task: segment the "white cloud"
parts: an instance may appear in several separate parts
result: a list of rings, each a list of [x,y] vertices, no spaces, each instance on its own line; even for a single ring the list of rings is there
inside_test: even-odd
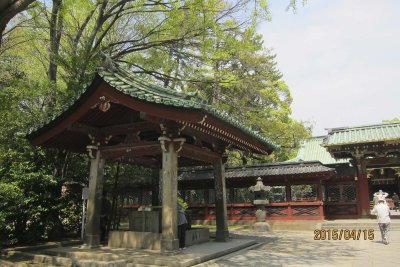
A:
[[[326,128],[374,123],[400,116],[400,111],[398,104],[400,97],[400,90],[398,80],[400,76],[400,17],[397,13],[400,8],[400,1],[374,1],[370,0],[348,1],[309,1],[305,7],[298,10],[298,14],[284,11],[285,1],[271,1],[273,21],[260,27],[260,31],[265,37],[265,45],[273,48],[277,55],[278,66],[290,88],[294,99],[293,108],[293,117],[299,120],[310,120],[316,122],[314,134],[318,135],[327,133],[322,129]]]

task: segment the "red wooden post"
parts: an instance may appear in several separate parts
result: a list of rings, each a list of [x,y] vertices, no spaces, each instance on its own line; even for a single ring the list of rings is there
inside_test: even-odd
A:
[[[323,220],[325,216],[324,217],[323,205],[322,201],[319,207],[319,215],[321,220]]]
[[[318,186],[318,200],[323,201],[323,193],[322,186],[322,182],[320,179]]]
[[[358,175],[357,185],[358,187],[358,197],[359,215],[362,217],[368,217],[370,212],[369,193],[367,175],[366,173],[360,172]]]
[[[292,219],[293,215],[293,211],[291,206],[291,202],[288,202],[287,209],[288,219]]]

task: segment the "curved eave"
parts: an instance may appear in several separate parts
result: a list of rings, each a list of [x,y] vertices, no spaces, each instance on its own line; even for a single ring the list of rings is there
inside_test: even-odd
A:
[[[210,132],[218,133],[220,129],[224,128],[228,139],[239,149],[250,151],[261,154],[268,154],[279,147],[266,139],[251,131],[251,130],[232,119],[228,119],[215,110],[203,104],[197,103],[188,105],[184,100],[180,101],[171,101],[166,99],[151,97],[136,96],[121,88],[121,84],[109,83],[104,78],[97,74],[90,85],[85,91],[67,105],[61,113],[53,117],[39,127],[29,132],[26,137],[33,145],[41,145],[50,138],[52,129],[55,129],[52,136],[66,129],[68,125],[74,122],[73,117],[78,117],[88,111],[94,105],[98,102],[99,97],[105,94],[110,98],[111,102],[119,102],[119,98],[125,96],[125,102],[133,102],[128,107],[133,108],[138,101],[151,104],[164,109],[175,111],[179,116],[172,118],[163,112],[159,112],[153,115],[158,117],[202,125],[210,128]],[[151,108],[146,111],[151,112]]]
[[[32,144],[37,145],[41,145],[41,142],[38,143],[34,142],[35,139],[47,131],[63,122],[66,118],[70,116],[80,108],[93,94],[98,88],[98,87],[103,81],[101,77],[96,75],[92,82],[88,87],[85,87],[86,90],[84,90],[74,98],[70,102],[60,113],[53,116],[39,126],[35,128],[30,129],[26,136],[26,137]]]

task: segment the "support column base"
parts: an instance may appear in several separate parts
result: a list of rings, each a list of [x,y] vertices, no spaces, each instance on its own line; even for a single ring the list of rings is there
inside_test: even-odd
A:
[[[256,231],[260,232],[264,232],[271,231],[271,229],[270,225],[266,222],[256,222],[255,224],[254,222],[253,229]]]
[[[364,218],[365,219],[369,218],[370,213],[369,209],[368,211],[364,210],[362,210],[360,218]]]
[[[84,241],[84,245],[83,243],[82,248],[92,249],[97,248],[100,246],[100,236],[98,235],[86,235]]]
[[[179,248],[179,240],[177,239],[161,239],[161,252],[164,254],[173,254],[177,252]]]
[[[217,228],[216,235],[216,241],[221,242],[227,242],[229,239],[229,231],[227,230],[218,230]]]

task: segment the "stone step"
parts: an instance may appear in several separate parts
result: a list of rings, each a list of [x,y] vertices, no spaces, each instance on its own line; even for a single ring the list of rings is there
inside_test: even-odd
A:
[[[70,267],[74,266],[73,262],[71,259],[63,257],[58,257],[41,254],[37,254],[29,252],[17,251],[8,251],[4,254],[11,258],[16,258],[26,260],[28,264],[36,266],[57,266]]]
[[[86,260],[77,260],[75,266],[82,267],[123,267],[128,266],[127,260],[122,260],[108,261],[104,261]]]
[[[125,266],[127,267],[167,267],[167,265],[152,265],[146,264],[130,263]]]
[[[41,251],[41,253],[52,256],[64,257],[69,258],[73,258],[79,260],[89,260],[101,262],[108,262],[121,260],[121,256],[116,255],[118,254],[104,252],[95,254],[95,253],[83,251],[63,251],[55,249],[56,250],[48,249],[50,250],[45,250]]]
[[[47,255],[43,254],[37,254],[29,252],[13,251],[8,251],[5,255],[11,257],[25,260],[24,264],[19,264],[12,261],[0,260],[0,266],[55,266],[70,267],[74,266],[81,267],[123,267],[131,265],[132,266],[138,266],[128,263],[128,260],[119,259],[117,260],[96,260],[100,257],[93,257],[93,253],[91,258],[87,257],[89,259],[80,259],[56,256]],[[108,255],[106,258],[113,258]],[[39,251],[42,253],[43,251]]]

